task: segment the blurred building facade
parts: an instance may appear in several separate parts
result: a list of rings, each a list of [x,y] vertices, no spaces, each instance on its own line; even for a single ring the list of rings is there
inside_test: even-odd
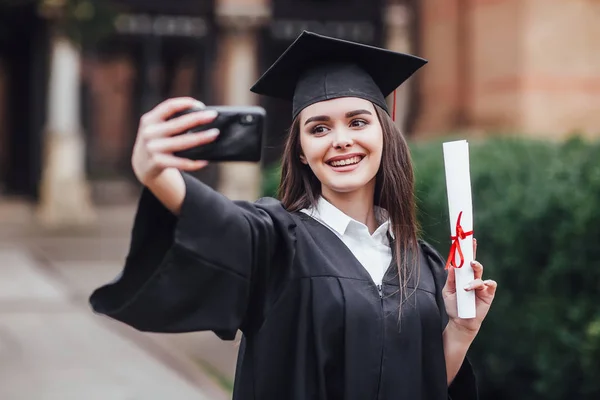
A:
[[[419,16],[420,34],[419,53],[431,61],[420,77],[420,111],[416,131],[423,135],[434,135],[445,130],[467,128],[489,131],[518,133],[547,138],[561,138],[575,131],[587,136],[600,136],[600,55],[598,41],[600,34],[600,2],[581,0],[566,1],[554,0],[424,0],[417,2],[421,9]]]
[[[525,0],[237,0],[112,0],[117,15],[110,36],[92,45],[84,43],[78,54],[79,70],[72,78],[79,82],[77,111],[84,154],[84,179],[94,182],[122,180],[132,182],[130,156],[139,116],[167,97],[191,95],[209,104],[261,104],[270,112],[264,164],[276,161],[289,123],[290,105],[257,97],[248,90],[256,78],[276,59],[303,29],[419,55],[431,60],[427,66],[398,91],[397,122],[412,138],[426,138],[458,130],[504,132],[559,138],[576,129],[589,136],[600,134],[600,114],[593,109],[600,101],[600,56],[594,38],[600,37],[600,3],[591,1]],[[49,99],[61,97],[49,94],[53,48],[47,22],[33,7],[1,7],[0,54],[0,179],[3,192],[41,200],[44,175],[55,176],[47,162],[52,144],[48,139]],[[232,164],[209,167],[198,176],[232,198],[251,199],[259,195],[260,165]],[[60,196],[62,191],[56,189],[46,196]]]

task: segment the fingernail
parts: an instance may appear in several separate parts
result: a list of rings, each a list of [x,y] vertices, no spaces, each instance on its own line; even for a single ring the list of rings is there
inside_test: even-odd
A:
[[[202,114],[203,117],[208,118],[212,118],[217,116],[218,115],[217,111],[213,110],[207,110],[209,111],[204,111]]]
[[[220,133],[219,129],[215,128],[208,130],[204,132],[204,135],[207,136],[216,136]]]
[[[471,289],[471,285],[469,284],[465,286],[464,289],[465,290],[470,290]]]

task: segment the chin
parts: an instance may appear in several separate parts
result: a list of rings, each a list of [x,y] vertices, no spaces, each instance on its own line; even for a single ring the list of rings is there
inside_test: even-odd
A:
[[[331,191],[338,193],[349,193],[357,191],[366,188],[370,183],[374,181],[374,178],[370,179],[366,179],[359,177],[349,177],[341,178],[337,177],[334,179],[329,179],[322,181],[322,185]]]
[[[364,187],[364,185],[323,185],[325,186],[331,191],[337,193],[351,193],[356,191]]]

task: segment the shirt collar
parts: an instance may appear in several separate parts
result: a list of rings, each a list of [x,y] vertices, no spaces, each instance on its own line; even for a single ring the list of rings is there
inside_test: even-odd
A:
[[[322,197],[319,197],[316,205],[303,210],[302,211],[319,220],[327,225],[341,236],[345,234],[348,227],[352,222],[363,226],[365,225],[355,220],[344,213]],[[390,228],[390,222],[387,211],[379,207],[375,207],[376,217],[380,225],[375,232],[382,232],[390,233],[393,239],[393,233]]]

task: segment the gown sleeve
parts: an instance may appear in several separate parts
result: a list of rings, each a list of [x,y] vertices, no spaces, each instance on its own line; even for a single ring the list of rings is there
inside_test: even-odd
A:
[[[233,202],[188,174],[183,174],[186,187],[186,194],[179,217],[174,216],[146,187],[142,192],[132,230],[130,246],[123,270],[114,281],[95,290],[90,297],[90,303],[94,311],[127,324],[141,331],[158,332],[183,332],[211,330],[223,339],[233,340],[237,330],[243,328],[248,319],[252,305],[257,277],[269,268],[278,244],[278,238],[274,221],[267,209],[278,208],[284,211],[280,203],[273,199],[263,207],[258,203]]]
[[[476,378],[471,363],[466,356],[464,361],[456,376],[448,388],[448,400],[475,400],[479,399]],[[442,317],[442,330],[445,328],[449,320],[442,295],[442,290],[445,284],[447,275],[445,268],[445,261],[435,249],[422,240],[420,243],[434,277],[436,289],[436,301]]]

